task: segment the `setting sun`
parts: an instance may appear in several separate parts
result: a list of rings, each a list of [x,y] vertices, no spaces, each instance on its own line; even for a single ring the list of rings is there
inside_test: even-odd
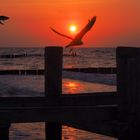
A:
[[[71,32],[75,32],[77,29],[78,28],[74,25],[71,25],[70,28],[69,28]]]

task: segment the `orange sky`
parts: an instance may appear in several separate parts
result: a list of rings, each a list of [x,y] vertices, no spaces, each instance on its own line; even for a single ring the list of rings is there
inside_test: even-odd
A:
[[[53,32],[49,29],[50,26],[56,29],[62,33],[66,34],[70,36],[74,36],[75,35],[70,33],[69,28],[70,24],[76,24],[79,32],[87,23],[89,19],[96,15],[97,16],[97,20],[95,24],[91,30],[87,33],[83,39],[84,43],[83,47],[116,47],[121,45],[130,46],[135,46],[140,47],[140,0],[93,0],[1,0],[1,4],[0,15],[6,15],[10,17],[10,20],[5,22],[4,26],[0,25],[0,47],[43,47],[49,45],[65,45],[69,43],[69,40],[58,35]]]

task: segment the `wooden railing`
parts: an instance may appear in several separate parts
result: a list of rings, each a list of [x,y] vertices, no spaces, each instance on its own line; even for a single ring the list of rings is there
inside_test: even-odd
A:
[[[60,47],[46,47],[45,52],[45,92],[44,97],[0,97],[0,139],[9,139],[9,128],[11,123],[38,122],[46,122],[46,140],[61,140],[62,132],[62,124],[102,134],[115,137],[120,140],[137,139],[139,127],[140,117],[140,100],[140,66],[139,62],[140,58],[140,48],[118,47],[117,50],[117,92],[107,92],[88,94],[62,95],[62,57],[63,49]]]

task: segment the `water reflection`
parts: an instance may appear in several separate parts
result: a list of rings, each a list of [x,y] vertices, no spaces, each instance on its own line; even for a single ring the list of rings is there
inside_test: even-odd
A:
[[[63,126],[63,135],[62,140],[77,140],[77,134],[76,129],[72,128],[73,127]]]
[[[82,84],[79,83],[74,81],[67,81],[63,84],[66,89],[66,92],[73,94],[78,92],[79,89],[82,88]]]
[[[62,134],[63,132],[62,140],[116,140],[115,138],[102,135],[101,135],[94,133],[78,129],[72,128],[73,127],[63,126],[63,130]]]
[[[116,91],[116,86],[109,85],[98,83],[93,83],[77,80],[67,79],[63,79],[63,93],[66,94],[70,94],[81,93],[85,93],[100,92],[115,91]]]

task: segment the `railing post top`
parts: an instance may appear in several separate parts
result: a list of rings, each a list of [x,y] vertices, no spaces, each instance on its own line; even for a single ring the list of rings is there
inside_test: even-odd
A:
[[[45,46],[45,49],[55,49],[64,48],[62,46]]]
[[[124,58],[134,57],[138,56],[140,53],[140,48],[136,47],[120,46],[119,45],[116,49],[116,56],[119,57],[126,57]]]

